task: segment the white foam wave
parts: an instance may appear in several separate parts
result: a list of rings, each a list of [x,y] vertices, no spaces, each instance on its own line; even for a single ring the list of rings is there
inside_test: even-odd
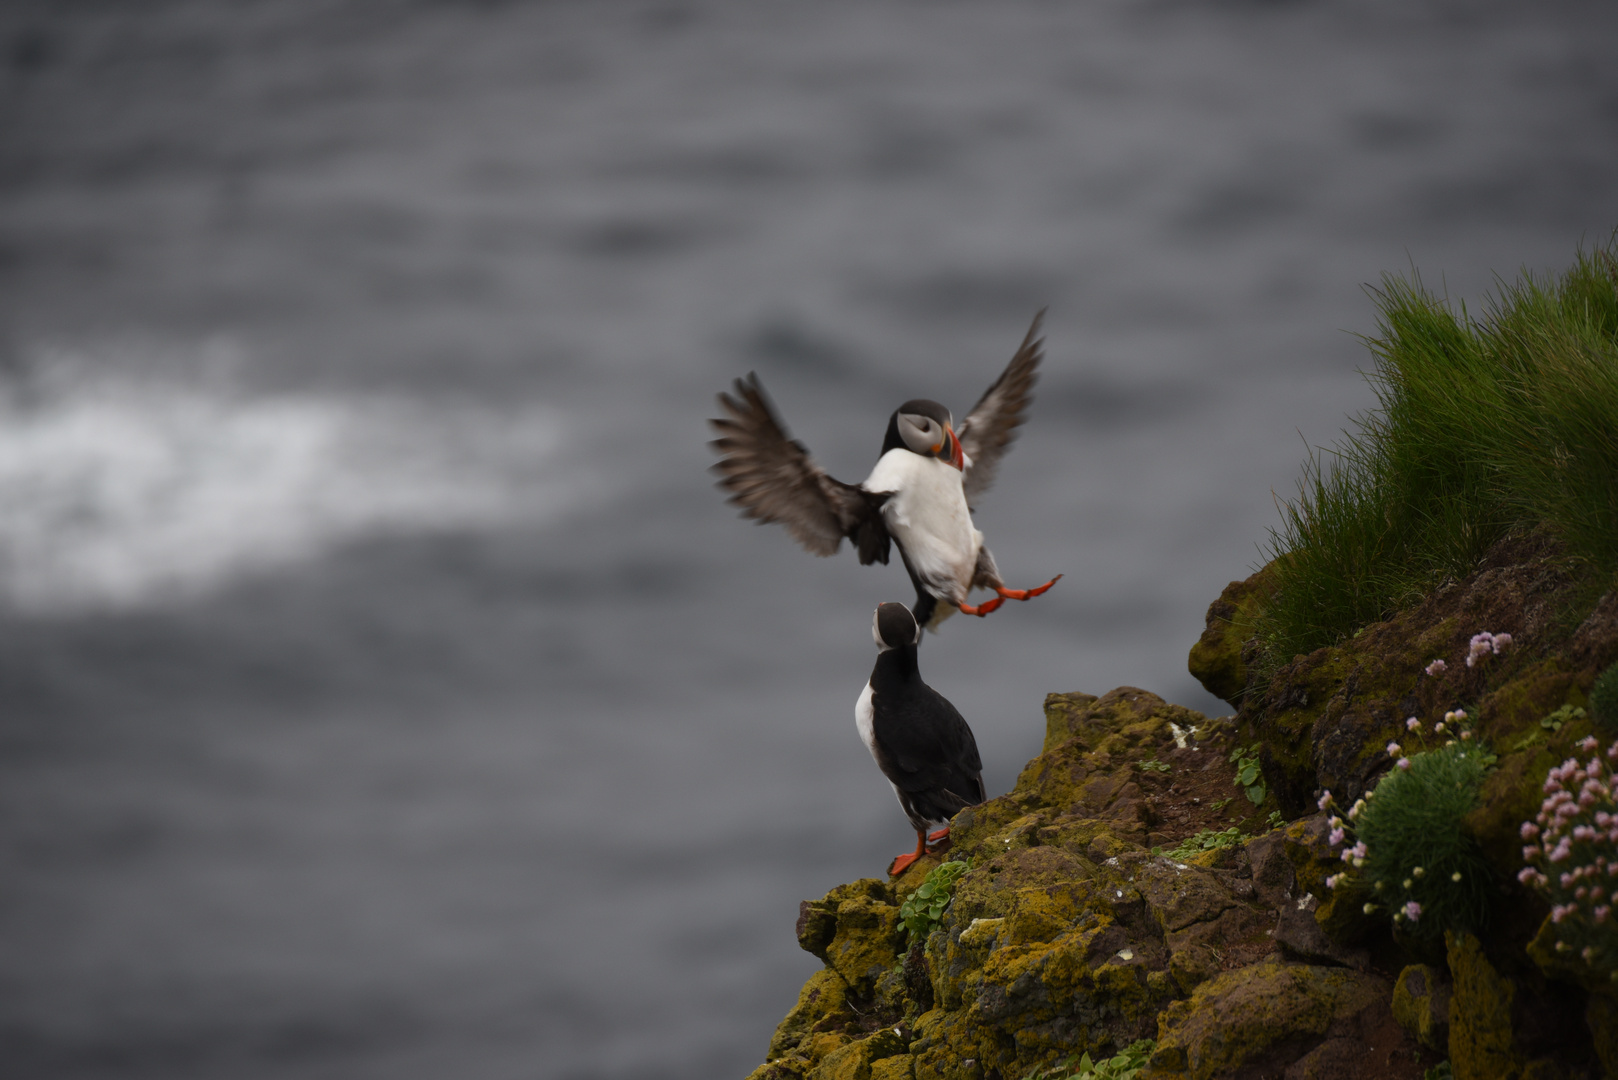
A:
[[[252,394],[218,379],[86,374],[86,367],[56,359],[25,393],[0,388],[0,592],[15,606],[38,611],[138,605],[210,588],[242,574],[291,564],[366,535],[483,527],[546,518],[568,504],[569,494],[549,467],[563,440],[563,422],[554,411],[538,406],[449,405],[389,395]]]

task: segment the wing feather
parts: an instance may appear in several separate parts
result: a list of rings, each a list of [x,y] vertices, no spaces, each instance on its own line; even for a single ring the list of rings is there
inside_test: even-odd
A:
[[[887,561],[889,538],[881,522],[880,507],[885,498],[832,478],[816,464],[803,445],[789,437],[755,374],[734,381],[734,397],[722,392],[717,399],[726,416],[709,421],[719,436],[709,444],[722,457],[711,469],[720,476],[719,485],[730,493],[730,502],[740,507],[744,518],[783,524],[806,549],[819,556],[833,555],[846,535],[858,548],[862,562]]]
[[[1036,315],[1022,343],[996,382],[987,390],[962,423],[957,433],[963,450],[971,462],[963,479],[965,493],[969,503],[991,486],[1000,460],[1014,439],[1018,427],[1022,425],[1043,354],[1043,340],[1039,336],[1045,310],[1041,309]]]

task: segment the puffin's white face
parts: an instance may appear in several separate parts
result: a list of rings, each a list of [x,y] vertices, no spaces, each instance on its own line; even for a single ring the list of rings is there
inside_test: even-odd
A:
[[[906,404],[928,406],[926,411],[900,411],[896,413],[895,422],[898,433],[905,447],[920,456],[937,458],[959,469],[964,469],[964,454],[959,441],[953,430],[951,413],[932,402],[914,402]]]
[[[915,453],[926,456],[936,455],[946,439],[945,427],[933,418],[918,414],[900,413],[898,417],[899,432],[907,447]]]
[[[880,619],[880,608],[873,614],[872,631],[873,638],[877,646],[879,653],[887,651],[891,648],[883,639],[881,635],[879,623]]]

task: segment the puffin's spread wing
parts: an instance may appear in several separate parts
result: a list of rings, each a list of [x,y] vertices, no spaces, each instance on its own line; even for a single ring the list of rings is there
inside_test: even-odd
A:
[[[999,378],[985,393],[962,423],[957,433],[963,449],[970,461],[963,480],[965,494],[969,503],[988,489],[993,481],[999,461],[1015,436],[1015,429],[1024,422],[1023,414],[1031,399],[1032,389],[1042,357],[1042,340],[1039,336],[1044,308],[1036,315],[1024,340]]]
[[[709,443],[722,457],[713,467],[732,502],[742,508],[743,516],[765,522],[780,522],[810,552],[824,557],[834,554],[845,535],[857,546],[862,563],[888,562],[889,538],[879,513],[887,494],[874,494],[833,479],[815,463],[804,446],[788,437],[754,373],[734,383],[735,398],[722,392],[717,399],[727,416],[709,421],[720,436]]]

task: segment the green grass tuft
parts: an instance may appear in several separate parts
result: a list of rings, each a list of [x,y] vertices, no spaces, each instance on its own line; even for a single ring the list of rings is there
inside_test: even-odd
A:
[[[1281,525],[1272,530],[1266,554],[1276,562],[1275,595],[1257,623],[1269,668],[1343,638],[1427,594],[1446,578],[1466,575],[1490,546],[1508,534],[1546,528],[1601,575],[1618,573],[1618,236],[1617,232],[1603,248],[1577,255],[1573,266],[1554,282],[1526,274],[1500,291],[1483,316],[1475,318],[1425,290],[1418,277],[1385,276],[1374,296],[1379,312],[1379,333],[1366,341],[1376,361],[1368,376],[1379,406],[1356,420],[1358,430],[1330,449],[1309,450],[1297,498],[1281,504]]]

